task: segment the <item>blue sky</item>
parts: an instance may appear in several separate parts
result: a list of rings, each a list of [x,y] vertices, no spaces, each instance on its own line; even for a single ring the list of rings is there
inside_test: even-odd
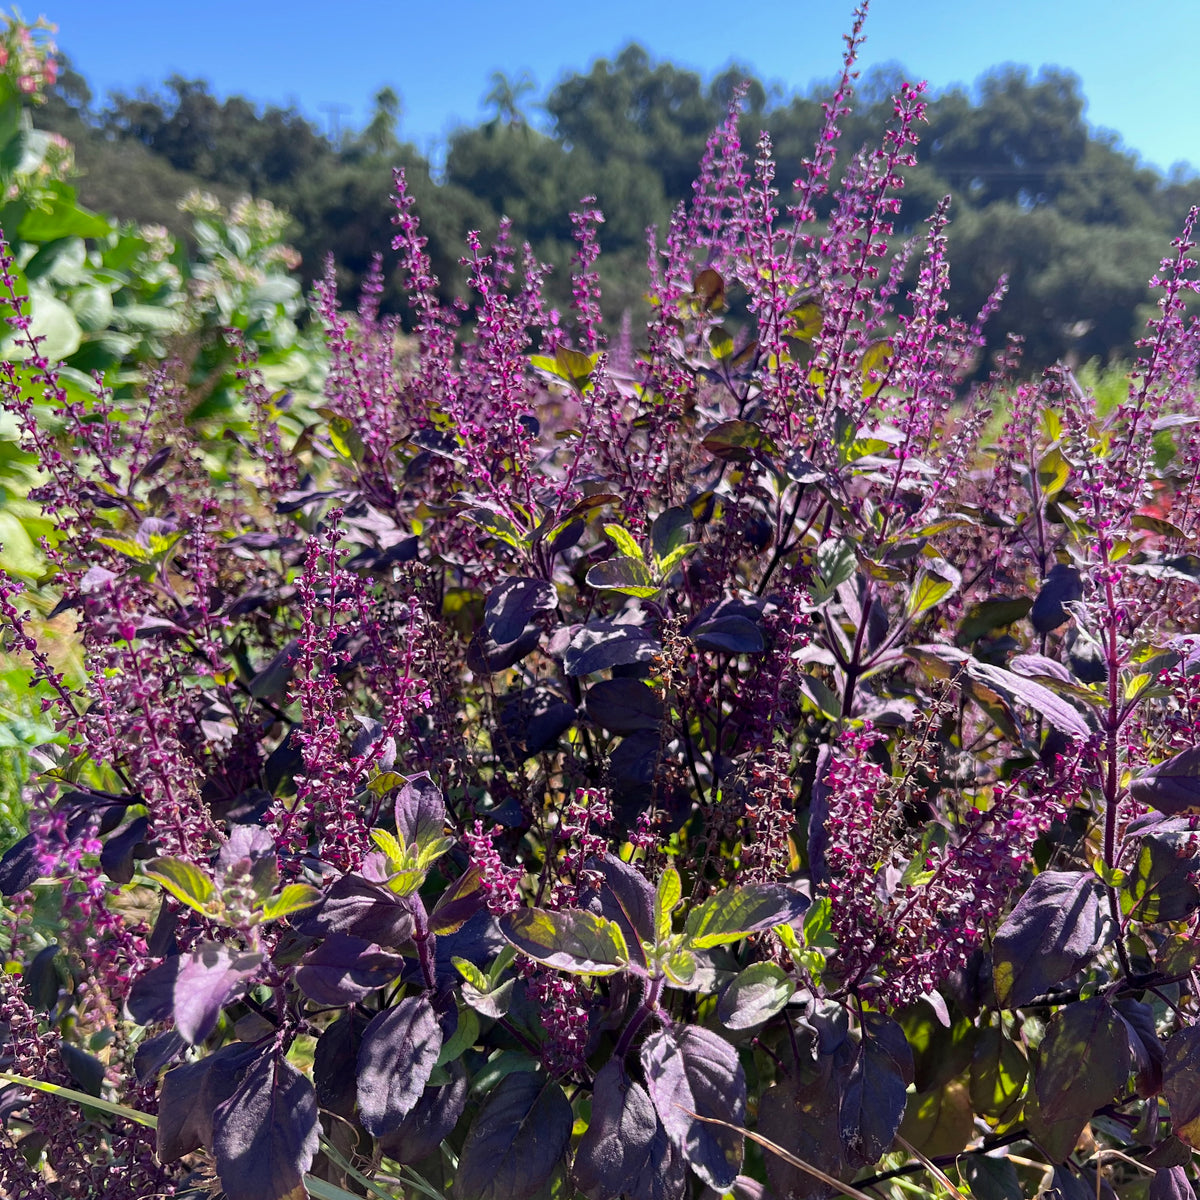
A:
[[[735,60],[789,93],[835,74],[852,7],[850,0],[614,0],[587,4],[565,0],[339,0],[211,0],[165,4],[160,0],[46,0],[45,7],[21,6],[27,19],[42,13],[59,26],[58,41],[98,93],[155,85],[171,72],[208,79],[220,95],[239,93],[262,102],[293,103],[311,118],[327,126],[334,105],[343,124],[361,126],[377,88],[390,83],[404,98],[403,136],[434,156],[456,125],[479,121],[491,71],[532,72],[541,95],[564,73],[585,69],[596,57],[609,57],[632,39],[662,57],[710,76]],[[1184,159],[1200,170],[1200,0],[873,0],[862,64],[898,62],[935,88],[973,80],[987,68],[1005,62],[1063,66],[1081,76],[1091,124],[1118,131],[1125,146],[1163,170]]]

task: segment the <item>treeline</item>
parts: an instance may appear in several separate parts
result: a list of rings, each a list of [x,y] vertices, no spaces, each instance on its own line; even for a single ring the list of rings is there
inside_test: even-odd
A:
[[[601,268],[611,312],[641,304],[648,224],[664,227],[675,204],[688,197],[705,142],[746,73],[733,68],[709,81],[631,46],[556,85],[539,105],[547,119],[531,125],[532,87],[527,78],[492,77],[492,120],[455,132],[436,178],[417,148],[400,140],[401,104],[394,90],[382,89],[367,127],[332,141],[294,109],[257,106],[240,97],[219,100],[202,81],[171,77],[159,91],[112,95],[98,104],[81,77],[67,68],[37,121],[75,143],[83,202],[123,218],[159,221],[183,235],[174,204],[188,187],[204,186],[226,197],[248,191],[289,210],[306,277],[316,275],[331,252],[350,295],[375,251],[387,249],[391,234],[391,169],[406,167],[438,272],[449,288],[457,282],[465,232],[474,227],[492,234],[502,214],[512,219],[515,234],[556,270],[550,296],[565,301],[572,244],[569,214],[584,194],[595,194],[604,213]],[[899,235],[916,234],[942,195],[952,193],[952,303],[963,312],[977,310],[1001,273],[1009,274],[1012,288],[994,330],[1023,334],[1030,362],[1128,356],[1154,301],[1145,284],[1177,233],[1189,205],[1200,201],[1200,177],[1178,170],[1169,179],[1142,164],[1111,135],[1088,128],[1078,78],[1064,71],[1003,67],[983,76],[972,91],[952,89],[933,97],[896,226]],[[819,93],[779,97],[751,78],[742,129],[749,147],[762,127],[770,131],[785,190],[812,149],[822,118]],[[890,68],[867,74],[854,113],[844,124],[843,153],[878,141],[903,72]],[[401,308],[399,280],[392,278],[384,304]]]

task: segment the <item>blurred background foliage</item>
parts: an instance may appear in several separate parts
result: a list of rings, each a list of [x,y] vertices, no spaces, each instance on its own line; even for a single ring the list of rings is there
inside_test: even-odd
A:
[[[512,218],[515,235],[556,268],[550,296],[564,304],[572,245],[569,212],[590,192],[604,212],[602,274],[613,314],[641,304],[647,225],[665,226],[675,204],[688,197],[707,135],[722,118],[737,84],[750,81],[742,135],[749,146],[763,127],[772,133],[784,195],[820,129],[822,92],[781,96],[736,66],[709,80],[631,45],[538,95],[528,75],[493,74],[485,99],[493,118],[451,134],[438,170],[401,138],[403,107],[394,88],[382,88],[368,126],[329,138],[294,109],[257,106],[241,97],[217,98],[203,81],[170,77],[157,90],[97,98],[67,62],[38,114],[40,126],[70,139],[80,174],[74,182],[85,205],[127,221],[154,221],[186,241],[190,231],[177,201],[197,186],[229,201],[245,191],[290,213],[289,239],[302,256],[302,279],[310,283],[331,253],[350,300],[373,254],[390,244],[390,169],[405,166],[448,299],[460,279],[459,257],[466,230],[493,231],[501,214]],[[1085,120],[1079,80],[1069,72],[1007,66],[988,73],[971,90],[953,89],[934,96],[897,227],[899,237],[916,232],[942,195],[952,194],[953,307],[978,308],[1002,271],[1011,275],[1012,289],[994,329],[997,342],[1010,330],[1024,336],[1030,363],[1127,357],[1147,315],[1147,281],[1200,191],[1200,178],[1183,168],[1166,178]],[[892,65],[866,74],[842,146],[852,149],[877,140],[905,71]],[[402,310],[399,280],[392,278],[384,299],[385,309]]]

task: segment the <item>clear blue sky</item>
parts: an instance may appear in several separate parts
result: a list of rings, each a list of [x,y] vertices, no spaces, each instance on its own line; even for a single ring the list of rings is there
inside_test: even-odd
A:
[[[203,0],[46,0],[44,8],[25,2],[23,16],[44,15],[59,25],[58,41],[99,94],[157,84],[171,72],[207,79],[220,95],[240,93],[261,102],[290,103],[326,126],[331,105],[343,105],[342,123],[359,127],[365,120],[373,92],[388,83],[404,98],[401,135],[435,156],[454,126],[479,121],[491,71],[532,72],[541,96],[560,77],[637,39],[655,55],[711,76],[734,60],[790,93],[836,73],[852,0],[607,0],[600,4],[566,0],[340,0]],[[874,0],[868,24],[863,66],[893,61],[937,89],[956,82],[972,83],[984,69],[1006,62],[1066,67],[1081,76],[1091,124],[1117,131],[1125,145],[1162,170],[1183,159],[1200,169],[1200,0]]]

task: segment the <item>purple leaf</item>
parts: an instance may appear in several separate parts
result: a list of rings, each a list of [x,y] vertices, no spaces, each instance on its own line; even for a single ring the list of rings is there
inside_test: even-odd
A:
[[[197,1061],[175,1067],[164,1077],[158,1101],[157,1128],[157,1157],[161,1163],[170,1163],[202,1146],[211,1148],[213,1140],[213,1115],[218,1106],[233,1095],[245,1071],[261,1053],[260,1047],[234,1041]]]
[[[1148,1200],[1196,1200],[1196,1194],[1185,1170],[1181,1165],[1157,1170],[1149,1186]]]
[[[622,970],[628,964],[628,951],[620,927],[614,922],[584,910],[553,911],[540,909],[520,909],[503,915],[499,922],[501,932],[515,947],[536,960],[559,970],[592,975],[608,975]]]
[[[364,998],[372,991],[384,986],[400,975],[404,967],[404,960],[400,956],[388,953],[375,944],[346,934],[333,934],[306,955],[294,977],[297,985],[306,996],[318,1004],[336,1006],[354,1003]]]
[[[1069,614],[1063,605],[1082,599],[1083,591],[1079,570],[1071,565],[1060,563],[1053,566],[1037,595],[1029,612],[1029,619],[1038,633],[1048,633],[1067,621]]]
[[[906,1102],[906,1083],[895,1060],[880,1041],[871,1037],[863,1037],[843,1091],[839,1114],[839,1130],[846,1164],[857,1167],[875,1162],[890,1149],[903,1116]]]
[[[399,1163],[416,1163],[436,1152],[442,1141],[453,1132],[466,1105],[470,1085],[461,1061],[456,1060],[445,1067],[451,1077],[450,1082],[439,1086],[426,1087],[417,1103],[394,1130],[379,1137],[379,1150]]]
[[[1116,1001],[1115,1009],[1125,1024],[1133,1060],[1133,1070],[1136,1092],[1143,1098],[1154,1096],[1161,1090],[1164,1058],[1163,1044],[1158,1036],[1153,1010],[1150,1006],[1130,998]]]
[[[591,1119],[576,1151],[572,1171],[576,1186],[591,1200],[614,1200],[617,1196],[674,1198],[683,1195],[686,1179],[686,1164],[663,1130],[647,1091],[629,1079],[622,1064],[613,1058],[597,1074],[593,1087]]]
[[[41,873],[41,848],[36,835],[30,834],[13,844],[0,859],[0,894],[6,897],[11,897],[29,888],[38,878]]]
[[[615,678],[597,681],[588,689],[586,706],[588,718],[603,729],[617,733],[627,733],[639,730],[657,729],[661,723],[663,712],[663,703],[653,690],[640,680],[628,678]]]
[[[1200,1026],[1192,1025],[1176,1031],[1167,1041],[1164,1050],[1162,1091],[1169,1107],[1173,1134],[1193,1149],[1200,1148]]]
[[[1200,812],[1200,745],[1188,748],[1144,772],[1129,784],[1129,793],[1133,798],[1169,816]]]
[[[437,936],[448,935],[458,931],[472,917],[484,907],[484,893],[482,887],[482,871],[478,865],[473,865],[442,893],[429,917],[430,930]]]
[[[228,1200],[304,1200],[308,1195],[303,1181],[316,1153],[319,1140],[318,1107],[312,1085],[293,1065],[273,1055],[264,1055],[251,1067],[234,1093],[216,1109],[213,1119],[213,1151],[220,1180]]]
[[[574,629],[564,654],[564,665],[567,676],[588,675],[607,668],[639,662],[649,662],[661,649],[661,645],[648,631],[640,627],[601,620],[593,620]]]
[[[494,643],[502,645],[514,642],[537,615],[553,611],[559,601],[554,586],[545,580],[515,576],[504,579],[490,591],[485,602],[484,625]]]
[[[185,1049],[186,1044],[176,1030],[172,1029],[142,1040],[138,1045],[134,1058],[134,1073],[139,1084],[147,1084],[163,1066],[172,1061]]]
[[[829,1078],[806,1084],[786,1076],[763,1092],[759,1105],[757,1131],[785,1150],[835,1176],[845,1172],[839,1129],[842,1079],[836,1073]],[[813,1177],[774,1153],[764,1155],[768,1181],[774,1195],[802,1197],[827,1194]]]
[[[402,834],[408,846],[423,845],[432,838],[442,836],[446,817],[445,805],[440,790],[427,774],[420,774],[407,780],[396,798],[394,810],[397,832]]]
[[[353,1117],[357,1098],[357,1058],[363,1034],[369,1019],[356,1009],[348,1009],[320,1034],[314,1051],[313,1082],[320,1108],[349,1120]]]
[[[345,875],[334,882],[319,907],[305,913],[293,922],[295,929],[303,936],[320,937],[338,933],[346,933],[385,947],[397,948],[410,940],[413,928],[412,914],[405,900],[358,875]]]
[[[560,1086],[536,1073],[521,1071],[506,1075],[488,1097],[468,1131],[460,1156],[454,1183],[454,1200],[525,1200],[539,1194],[562,1162],[571,1136],[574,1114]]]
[[[423,996],[405,998],[399,1004],[376,1015],[365,1028],[358,1054],[357,1091],[359,1108],[363,1126],[377,1137],[396,1129],[420,1099],[441,1051],[443,1035],[429,1000]]]
[[[996,996],[1002,1007],[1018,1007],[1036,998],[1083,966],[1109,940],[1109,923],[1102,910],[1103,886],[1092,872],[1045,872],[1037,876],[996,934],[993,943],[993,971]]]
[[[742,1126],[746,1111],[746,1080],[735,1048],[717,1034],[695,1025],[655,1030],[642,1045],[641,1058],[649,1093],[664,1129],[689,1162],[696,1175],[719,1191],[729,1190],[740,1171],[743,1155],[743,1134],[696,1118],[710,1117]]]
[[[218,943],[207,943],[187,954],[170,958],[138,979],[131,990],[127,1004],[131,1016],[142,1025],[174,1018],[177,1031],[191,1044],[202,1042],[214,1029],[222,1007],[242,991],[262,962],[262,954],[235,952]]]
[[[645,965],[645,956],[641,946],[642,941],[653,943],[656,939],[655,920],[655,889],[639,870],[611,854],[589,859],[586,865],[588,870],[597,872],[601,877],[600,885],[589,897],[588,909],[615,923],[621,930],[628,948]]]

